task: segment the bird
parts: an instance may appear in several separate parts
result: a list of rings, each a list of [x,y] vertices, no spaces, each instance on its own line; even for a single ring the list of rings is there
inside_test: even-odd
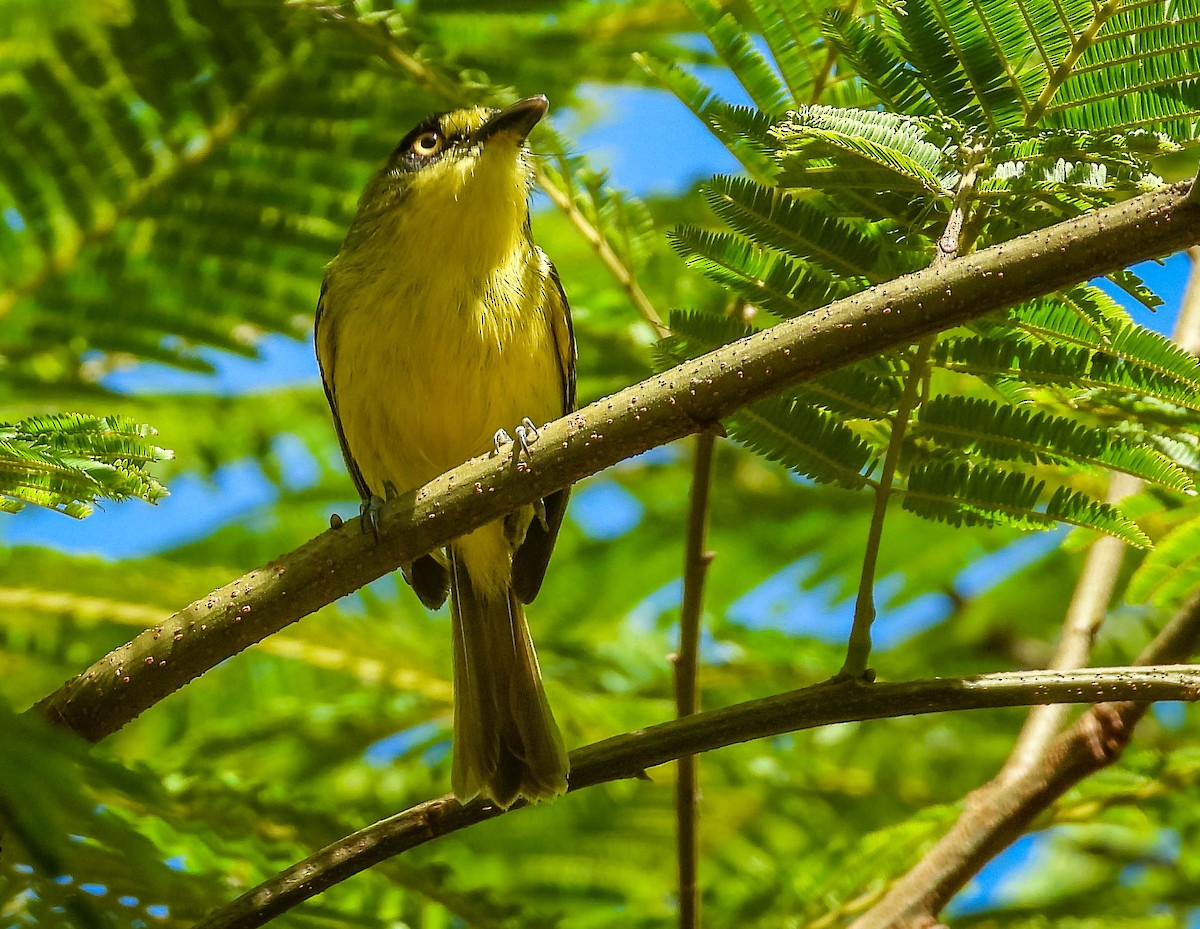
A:
[[[315,319],[315,345],[322,379],[343,457],[360,497],[363,529],[374,529],[383,501],[416,488],[476,455],[511,448],[517,454],[535,449],[539,427],[574,410],[576,346],[568,301],[555,267],[533,240],[528,206],[535,168],[526,137],[548,111],[547,97],[538,94],[503,108],[477,106],[429,115],[408,132],[365,188],[341,248],[326,269]],[[404,577],[427,608],[438,609],[450,596],[454,661],[454,723],[451,786],[460,803],[475,799],[500,806],[552,799],[567,791],[570,762],[547,698],[524,608],[540,590],[567,504],[569,487],[454,539],[447,547],[401,567]]]

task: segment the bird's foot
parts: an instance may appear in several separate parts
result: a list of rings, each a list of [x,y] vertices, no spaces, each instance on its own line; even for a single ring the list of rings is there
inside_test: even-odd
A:
[[[379,538],[379,528],[378,523],[379,513],[384,503],[383,498],[373,494],[362,502],[360,508],[361,530],[364,534],[369,530],[374,536],[377,543]]]
[[[516,443],[528,458],[531,454],[531,448],[540,438],[540,431],[529,417],[523,417],[521,422],[514,431],[516,438]],[[514,440],[502,427],[494,435],[495,450],[498,455],[508,446],[514,444]]]
[[[530,446],[535,443],[540,439],[540,433],[528,416],[524,417],[520,425],[517,426],[515,431],[517,439],[527,456],[530,454]]]

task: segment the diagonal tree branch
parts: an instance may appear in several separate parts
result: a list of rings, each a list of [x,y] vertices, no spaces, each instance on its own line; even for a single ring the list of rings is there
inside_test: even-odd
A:
[[[1133,730],[1148,708],[1148,703],[1104,702],[1087,712],[1052,743],[1040,762],[993,781],[969,795],[959,819],[929,852],[888,890],[879,902],[851,925],[850,929],[928,929],[936,925],[936,915],[981,867],[1025,832],[1034,819],[1078,782],[1115,762],[1132,736]],[[1186,661],[1200,645],[1200,594],[1196,595],[1179,611],[1139,656],[1138,665],[1161,664]],[[1097,673],[1097,669],[1061,672],[1073,677]]]
[[[749,403],[802,380],[1055,289],[1200,243],[1200,202],[1188,197],[1189,185],[1183,182],[875,287],[726,346],[643,381],[557,421],[543,431],[532,462],[494,456],[477,458],[386,504],[380,514],[378,544],[353,519],[200,599],[101,659],[35,706],[44,717],[92,741],[102,739],[216,664],[367,583],[489,521],[636,454],[700,430]]]
[[[1095,710],[1065,735],[1058,734],[1067,718],[1067,705],[1055,704],[1033,707],[1005,765],[992,781],[971,795],[961,817],[943,838],[855,927],[902,927],[932,924],[938,911],[962,885],[995,854],[1022,833],[1034,816],[1059,795],[1037,795],[1030,787],[1048,779],[1048,772],[1061,761],[1064,741],[1081,732],[1089,738],[1096,770],[1111,762],[1129,738],[1138,717],[1110,710]],[[1064,669],[1083,667],[1114,591],[1125,547],[1113,539],[1101,538],[1090,547],[1069,605],[1060,642],[1050,667]],[[1187,250],[1194,261],[1173,338],[1183,347],[1195,353],[1200,342],[1200,277],[1195,260],[1197,248]],[[1187,628],[1186,620],[1176,619],[1172,636],[1163,634],[1147,650],[1140,661],[1185,660],[1190,653],[1179,627]],[[1125,474],[1114,475],[1108,498],[1114,502],[1136,491],[1141,482]],[[924,897],[922,883],[936,872],[944,883]],[[1076,782],[1063,781],[1063,791]],[[921,897],[919,905],[913,905],[913,897]]]
[[[1065,617],[1059,643],[1050,667],[1057,669],[1086,667],[1094,639],[1102,624],[1114,592],[1125,553],[1125,545],[1110,537],[1102,537],[1092,543],[1085,558]],[[1003,781],[1038,763],[1067,720],[1067,707],[1058,705],[1033,708],[999,776]],[[1195,355],[1200,350],[1200,270],[1196,256],[1200,249],[1188,248],[1191,267],[1188,284],[1173,333],[1174,342]],[[1123,472],[1112,475],[1107,500],[1116,504],[1141,490],[1142,481]]]
[[[1115,590],[1126,547],[1120,540],[1107,536],[1096,539],[1089,547],[1064,618],[1059,642],[1049,667],[1062,670],[1086,667],[1094,640],[1102,624]],[[1039,763],[1066,723],[1067,706],[1049,705],[1032,709],[998,778],[1015,777]],[[1117,472],[1111,479],[1106,501],[1116,505],[1140,489],[1143,482],[1131,475]]]
[[[570,792],[613,780],[639,776],[648,768],[691,754],[790,732],[844,722],[1048,702],[1090,703],[1099,700],[1200,700],[1200,666],[1092,669],[1073,672],[1010,672],[969,678],[874,684],[851,682],[821,685],[677,719],[579,748],[571,753]],[[505,813],[499,808],[474,802],[464,806],[449,796],[427,801],[340,839],[221,908],[196,925],[195,929],[254,929],[355,874],[407,850]],[[1177,621],[1168,626],[1187,640],[1176,647],[1188,649],[1200,628],[1200,600],[1196,601],[1185,635]],[[1118,705],[1144,711],[1145,703]]]

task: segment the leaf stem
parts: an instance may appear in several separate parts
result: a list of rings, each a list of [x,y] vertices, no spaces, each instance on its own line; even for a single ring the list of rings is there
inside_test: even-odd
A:
[[[638,312],[654,329],[659,338],[669,335],[670,331],[652,303],[638,284],[633,270],[623,261],[600,231],[575,204],[569,193],[557,185],[554,180],[541,165],[534,164],[534,176],[539,186],[557,208],[562,211],[576,231],[589,243],[605,267],[625,292]]]
[[[1099,32],[1108,21],[1117,13],[1124,0],[1107,0],[1095,8],[1095,16],[1085,29],[1077,36],[1073,37],[1071,47],[1066,56],[1053,73],[1048,77],[1046,85],[1026,116],[1025,123],[1027,127],[1036,125],[1045,113],[1058,90],[1071,74],[1076,62],[1094,43]]]
[[[1121,755],[1148,704],[1125,701],[1101,703],[1082,715],[1072,727],[1057,737],[1038,763],[1009,778],[997,777],[968,796],[958,820],[915,866],[892,884],[883,897],[849,929],[907,929],[937,925],[936,913],[992,858],[1023,834],[1041,813],[1083,779],[1113,763]],[[1153,663],[1166,666],[1188,660],[1200,643],[1200,595],[1193,596],[1171,619],[1138,658],[1138,665]],[[1105,677],[1101,668],[1059,672],[1080,679]]]
[[[820,70],[814,77],[812,89],[809,101],[810,106],[819,104],[827,87],[839,54],[837,48],[833,43],[826,41],[826,52],[824,61]],[[857,12],[858,0],[851,0],[845,5],[844,14],[847,19],[852,19]]]
[[[674,663],[677,715],[680,719],[700,712],[698,676],[700,633],[705,579],[715,553],[705,549],[716,435],[709,430],[697,434],[685,548],[683,592],[680,622],[680,644]],[[677,847],[679,882],[679,929],[698,929],[700,907],[698,877],[699,840],[698,823],[698,758],[690,754],[679,757],[677,764],[676,807],[677,819]]]

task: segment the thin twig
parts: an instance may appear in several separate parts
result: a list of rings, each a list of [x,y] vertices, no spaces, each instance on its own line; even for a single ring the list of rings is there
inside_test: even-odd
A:
[[[812,90],[809,103],[813,105],[819,104],[828,84],[839,54],[837,47],[832,43],[827,41],[825,58],[821,69],[814,78]],[[850,0],[844,11],[844,15],[848,18],[853,18],[857,10],[858,0]]]
[[[612,780],[643,777],[646,769],[692,754],[795,731],[853,721],[1054,702],[1090,703],[1107,700],[1200,700],[1200,666],[1094,669],[1076,672],[1010,672],[967,678],[864,685],[853,682],[821,685],[669,721],[579,748],[571,753],[571,793]],[[386,859],[440,837],[505,814],[503,810],[473,802],[464,806],[448,796],[422,803],[336,841],[207,916],[193,929],[255,929],[312,897]],[[1177,652],[1190,649],[1200,630],[1200,599],[1189,614],[1177,620],[1156,641],[1171,638],[1178,647],[1158,649],[1168,661]]]
[[[708,569],[714,556],[706,547],[708,515],[716,435],[710,430],[697,434],[685,551],[679,649],[674,661],[677,716],[681,718],[700,712],[698,680],[699,651],[704,585]],[[700,909],[698,877],[699,840],[698,823],[698,758],[690,754],[679,758],[677,765],[676,805],[679,884],[679,929],[697,929]]]
[[[1200,242],[1200,203],[1187,200],[1188,183],[1152,192],[864,291],[670,369],[559,420],[545,429],[535,465],[516,467],[510,457],[483,456],[385,504],[380,513],[378,545],[351,520],[199,600],[98,661],[38,704],[38,713],[90,740],[102,739],[218,663],[344,595],[468,531],[642,451],[694,433],[751,402],[845,364],[920,340],[924,336],[1044,293],[1153,256],[1170,253]]]
[[[892,429],[878,484],[873,488],[875,497],[865,548],[851,631],[849,636],[846,656],[838,678],[861,679],[868,673],[868,661],[872,645],[871,630],[876,614],[873,594],[878,557],[885,521],[909,419],[917,400],[935,338],[930,335],[920,342],[911,360],[904,388],[892,420]]]
[[[1034,126],[1042,118],[1057,92],[1069,77],[1079,58],[1094,44],[1101,29],[1119,10],[1125,0],[1107,0],[1101,5],[1096,5],[1094,18],[1079,35],[1073,37],[1071,47],[1054,73],[1048,76],[1047,82],[1039,97],[1026,115],[1025,126]]]
[[[904,387],[892,420],[891,431],[878,484],[874,487],[875,499],[864,554],[852,625],[845,660],[836,678],[858,679],[868,675],[868,662],[872,645],[871,630],[876,614],[874,599],[875,574],[884,525],[910,417],[919,400],[920,387],[926,377],[929,357],[935,344],[935,337],[931,335],[921,340],[910,360]],[[973,200],[979,164],[984,155],[982,149],[967,149],[964,173],[956,190],[949,218],[931,263],[931,270],[941,269],[970,249],[972,242],[965,239],[964,234]]]

